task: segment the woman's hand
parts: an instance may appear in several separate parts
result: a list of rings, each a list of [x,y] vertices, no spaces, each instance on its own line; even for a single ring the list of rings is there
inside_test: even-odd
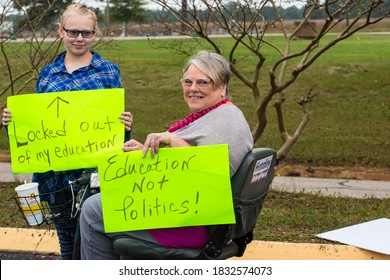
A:
[[[173,147],[177,147],[190,146],[187,142],[175,134],[167,131],[168,132],[158,133],[152,133],[148,135],[145,141],[143,149],[143,157],[145,157],[147,153],[147,152],[150,148],[151,157],[153,158],[155,153],[156,155],[161,144],[162,145]]]
[[[170,139],[169,141],[169,137],[167,137],[166,133],[152,133],[148,135],[144,143],[143,152],[143,157],[145,157],[149,149],[150,149],[151,157],[154,158],[154,154],[157,154],[160,144],[164,144],[169,145]]]
[[[3,126],[8,126],[8,124],[11,120],[11,112],[6,108],[4,108],[3,111],[2,118],[2,122]]]
[[[154,158],[154,155],[158,153],[159,145],[168,145],[174,147],[191,146],[187,142],[178,136],[172,133],[168,132],[164,132],[162,133],[153,133],[149,134],[143,144],[133,139],[130,140],[124,143],[123,149],[126,153],[128,151],[143,150],[142,156],[145,157],[149,149],[150,150],[151,158]]]
[[[130,112],[124,111],[126,112],[123,112],[119,118],[120,118],[122,123],[124,123],[125,127],[125,130],[129,132],[132,130],[133,120],[132,114]]]

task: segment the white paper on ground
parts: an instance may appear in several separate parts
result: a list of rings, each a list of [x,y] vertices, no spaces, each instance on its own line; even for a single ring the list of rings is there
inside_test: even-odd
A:
[[[316,235],[317,237],[342,243],[355,246],[360,248],[377,252],[388,255],[390,255],[390,219],[384,218],[379,219],[375,220],[350,226],[322,233]]]

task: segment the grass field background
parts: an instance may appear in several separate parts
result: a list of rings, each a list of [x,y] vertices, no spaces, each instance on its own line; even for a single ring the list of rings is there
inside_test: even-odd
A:
[[[386,167],[390,166],[389,150],[390,146],[390,84],[388,67],[390,55],[390,35],[357,34],[335,46],[304,72],[292,86],[286,90],[287,99],[284,106],[288,130],[292,134],[302,118],[302,114],[296,101],[311,88],[317,93],[316,101],[310,106],[311,120],[287,157],[290,162],[318,165],[344,165],[349,166],[360,165]],[[189,113],[182,99],[182,93],[179,81],[186,57],[167,49],[155,48],[165,40],[154,40],[151,47],[150,42],[142,40],[116,40],[110,45],[98,50],[104,58],[111,60],[120,67],[126,96],[126,108],[134,114],[134,124],[133,137],[142,141],[149,132],[164,131],[168,126]],[[242,109],[252,128],[256,122],[254,102],[250,90],[234,77],[231,86],[232,101]],[[276,127],[274,110],[271,105],[268,110],[269,122],[267,129],[261,138],[255,145],[278,149],[282,144]],[[278,57],[271,49],[263,49],[267,56],[267,62],[263,69],[260,82],[265,90],[268,82],[267,70]],[[253,62],[249,58],[239,63],[245,74],[250,75],[253,70]],[[8,153],[8,143],[4,131],[0,131],[0,153]],[[282,46],[284,42],[281,36],[274,36],[270,39],[277,45]],[[295,40],[292,49],[298,49],[308,42],[303,40]],[[234,42],[227,38],[219,38],[220,44],[227,47]],[[33,93],[35,84],[31,83],[25,93]],[[4,103],[5,97],[1,96],[0,101]],[[323,44],[333,36],[329,35]]]

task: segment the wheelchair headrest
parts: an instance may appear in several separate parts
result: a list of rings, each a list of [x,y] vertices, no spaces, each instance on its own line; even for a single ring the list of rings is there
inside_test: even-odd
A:
[[[269,148],[255,148],[246,155],[237,171],[231,179],[232,191],[234,198],[238,197],[246,199],[252,199],[266,193],[273,178],[274,172],[274,168],[276,161],[276,151]]]

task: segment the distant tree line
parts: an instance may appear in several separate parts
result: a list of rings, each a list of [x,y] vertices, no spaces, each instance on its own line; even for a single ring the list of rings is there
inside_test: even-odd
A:
[[[281,6],[279,8],[279,14],[276,13],[274,8],[270,6],[263,7],[262,14],[264,20],[276,20],[279,16],[285,20],[297,20],[302,19],[306,6],[298,7],[293,5],[285,8]],[[162,10],[144,10],[142,18],[148,22],[155,22],[157,17],[163,15],[164,19],[173,22],[177,21],[177,18],[172,15],[172,13]],[[384,2],[380,11],[374,11],[371,17],[379,17],[383,15],[390,10],[390,0],[379,0]],[[324,19],[327,17],[327,13],[325,12],[324,8],[319,8],[316,12],[312,14],[310,19]],[[249,10],[246,12],[241,11],[241,15],[237,15],[238,20],[251,20],[250,15],[255,13]],[[231,14],[231,12],[236,10],[236,1],[232,1],[225,5],[226,13],[227,14]],[[354,18],[359,12],[358,8],[354,6],[348,13],[348,18]],[[331,10],[334,5],[334,9],[338,9],[341,1],[334,1],[334,3],[329,5],[330,6],[326,8],[331,8]],[[198,15],[201,20],[202,18],[202,14],[198,11]],[[208,13],[204,9],[204,17],[206,17]],[[230,10],[226,7],[230,7]]]
[[[171,13],[162,9],[154,10],[144,8],[146,3],[142,0],[110,0],[109,10],[105,7],[96,8],[96,12],[99,18],[99,22],[107,24],[114,23],[124,23],[127,25],[131,23],[152,23],[156,22],[163,16],[165,20],[173,22],[178,20]],[[57,0],[53,1],[41,0],[13,0],[12,5],[16,11],[27,11],[22,13],[5,14],[5,20],[14,22],[14,27],[22,26],[27,21],[35,18],[42,14],[45,14],[45,21],[47,25],[51,25],[58,20],[58,17],[62,10],[73,1],[71,0]],[[274,20],[281,16],[285,20],[297,20],[302,19],[306,6],[301,7],[291,6],[284,8],[280,6],[278,15],[273,7],[264,7],[262,16],[264,20]],[[373,12],[372,17],[379,17],[390,10],[390,0],[378,0],[383,2],[382,9]],[[322,19],[326,18],[326,14],[325,10],[320,8],[316,12],[312,14],[310,19]],[[237,15],[237,20],[250,20],[251,11],[249,9],[246,13],[241,11],[241,15]],[[226,13],[231,13],[236,7],[236,2],[232,1],[225,6],[231,9],[227,9]],[[355,7],[348,12],[347,18],[354,18],[359,11]],[[340,3],[339,1],[335,1],[327,7],[331,9],[333,4],[336,9]],[[207,11],[204,11],[204,16],[207,17]],[[202,20],[202,13],[198,17]],[[99,1],[106,3],[106,0]],[[46,12],[50,9],[50,13]],[[110,19],[109,23],[107,19]]]

